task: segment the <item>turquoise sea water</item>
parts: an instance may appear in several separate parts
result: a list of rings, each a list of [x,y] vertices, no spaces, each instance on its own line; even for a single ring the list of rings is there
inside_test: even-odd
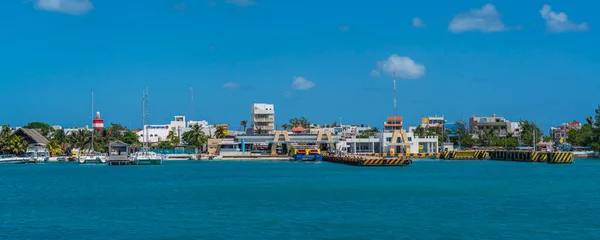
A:
[[[600,239],[600,160],[577,160],[573,165],[564,165],[487,161],[416,161],[411,167],[356,167],[326,163],[207,161],[189,161],[167,162],[160,166],[88,166],[71,163],[51,163],[40,165],[0,165],[0,239],[297,239]]]

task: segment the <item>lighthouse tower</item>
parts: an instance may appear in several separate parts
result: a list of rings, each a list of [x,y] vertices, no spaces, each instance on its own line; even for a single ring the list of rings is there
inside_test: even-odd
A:
[[[95,131],[97,132],[101,132],[103,130],[104,126],[104,121],[105,120],[101,119],[100,112],[96,112],[96,118],[94,119],[93,120],[92,126]]]

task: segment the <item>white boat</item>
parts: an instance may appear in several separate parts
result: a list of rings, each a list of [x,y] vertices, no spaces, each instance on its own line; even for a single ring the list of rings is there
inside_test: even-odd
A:
[[[26,154],[30,159],[30,162],[35,163],[45,163],[49,161],[50,155],[47,149],[42,145],[36,145],[27,149]]]
[[[133,156],[133,164],[136,165],[161,165],[165,157],[161,154],[155,153],[156,152],[151,152],[146,149],[140,152],[134,153]]]
[[[137,152],[132,155],[133,159],[132,163],[135,165],[161,165],[165,157],[164,155],[149,151],[148,142],[148,125],[149,127],[148,120],[148,90],[146,86],[146,90],[143,93],[142,104],[143,114],[142,121],[144,125],[144,146],[141,151]]]
[[[88,154],[80,156],[79,155],[78,162],[81,164],[104,164],[106,163],[106,159],[102,158],[103,157],[99,154],[90,153],[92,154]]]
[[[0,164],[24,164],[29,162],[30,161],[30,157],[24,156],[0,156]]]
[[[201,160],[221,160],[223,157],[220,155],[208,154],[204,154],[202,155],[201,156]]]
[[[84,155],[80,155],[78,158],[78,162],[81,164],[102,164],[106,163],[106,159],[102,158],[100,154],[94,152],[94,131],[96,130],[92,130],[91,138],[91,142],[90,153]],[[94,116],[94,94],[92,91],[92,120]],[[96,113],[97,116],[99,116],[99,113]]]

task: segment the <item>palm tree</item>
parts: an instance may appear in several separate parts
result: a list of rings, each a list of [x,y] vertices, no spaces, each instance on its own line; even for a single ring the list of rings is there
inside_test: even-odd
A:
[[[286,130],[290,129],[290,125],[284,123],[284,124],[281,125],[281,127],[285,130]]]
[[[180,140],[178,136],[176,136],[174,131],[173,130],[169,131],[169,132],[166,138],[168,140],[169,140],[172,145],[178,145],[180,144]]]
[[[197,125],[193,125],[190,131],[186,132],[182,135],[183,138],[186,143],[195,147],[196,151],[196,152],[207,142],[208,138],[204,133],[201,126]]]
[[[10,143],[8,148],[9,150],[10,151],[16,154],[23,153],[26,151],[28,144],[23,137],[14,135],[11,138]]]
[[[215,133],[215,138],[219,139],[224,138],[225,138],[225,130],[221,128],[220,128],[216,130]]]
[[[240,124],[243,128],[244,133],[245,132],[247,127],[247,120],[242,120],[240,123]]]
[[[64,153],[64,152],[61,146],[58,142],[57,140],[51,139],[46,146],[46,148],[51,155],[51,156],[55,156],[58,154]]]
[[[5,152],[3,151],[8,151],[8,146],[10,145],[11,131],[10,127],[6,125],[3,125],[0,134],[0,151]]]

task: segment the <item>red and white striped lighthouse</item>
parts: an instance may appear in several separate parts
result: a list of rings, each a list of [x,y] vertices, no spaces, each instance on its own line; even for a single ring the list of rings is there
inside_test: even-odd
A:
[[[93,120],[92,126],[95,131],[100,132],[103,130],[104,126],[104,121],[100,116],[100,112],[97,112],[96,114],[96,118],[94,119]]]

